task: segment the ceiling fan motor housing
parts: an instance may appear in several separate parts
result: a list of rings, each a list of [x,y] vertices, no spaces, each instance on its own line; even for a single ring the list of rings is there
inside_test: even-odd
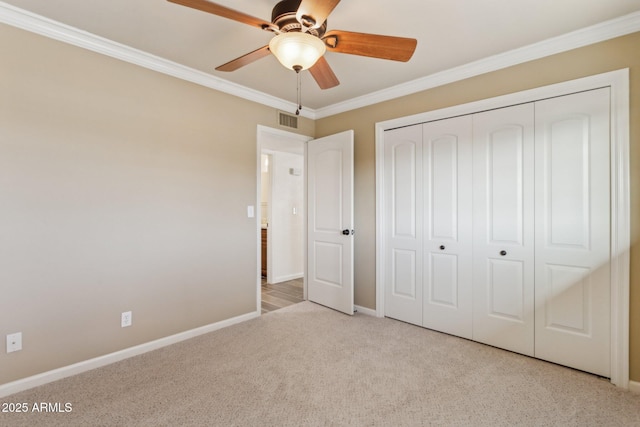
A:
[[[276,4],[272,11],[272,17],[271,22],[277,26],[280,30],[282,32],[302,31],[302,25],[296,18],[296,13],[302,0],[283,0]],[[313,20],[309,22],[307,32],[317,37],[322,37],[326,31],[327,25],[326,19],[323,24],[317,28],[309,28],[314,24]],[[312,17],[302,17],[308,19],[312,20]]]

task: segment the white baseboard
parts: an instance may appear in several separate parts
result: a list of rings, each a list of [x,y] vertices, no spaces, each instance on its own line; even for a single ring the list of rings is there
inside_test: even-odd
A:
[[[203,334],[211,332],[256,318],[260,316],[260,312],[253,311],[249,313],[190,330],[108,354],[49,371],[29,377],[0,385],[0,398],[22,391],[94,369],[154,350],[180,342]]]
[[[376,317],[376,310],[356,305],[354,307],[357,312],[360,313],[371,316]]]
[[[632,381],[630,379],[629,384],[629,391],[630,391],[634,393],[640,394],[640,382]]]
[[[274,284],[292,280],[301,278],[305,277],[303,273],[293,273],[295,274],[284,275],[276,277],[273,277],[271,282],[270,283]]]

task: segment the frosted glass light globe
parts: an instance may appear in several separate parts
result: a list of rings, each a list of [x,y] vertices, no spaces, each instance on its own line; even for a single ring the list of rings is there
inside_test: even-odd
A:
[[[295,70],[296,66],[303,70],[311,68],[325,52],[326,48],[323,41],[311,34],[298,32],[290,32],[280,34],[272,38],[269,44],[269,49],[276,57],[282,65],[289,69]]]

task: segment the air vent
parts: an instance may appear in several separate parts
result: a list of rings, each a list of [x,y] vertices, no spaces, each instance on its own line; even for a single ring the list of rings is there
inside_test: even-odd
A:
[[[298,117],[281,112],[278,112],[279,120],[279,124],[282,126],[297,129],[298,127]]]

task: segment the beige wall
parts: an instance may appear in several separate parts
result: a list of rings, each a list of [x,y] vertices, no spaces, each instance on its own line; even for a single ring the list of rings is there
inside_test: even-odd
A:
[[[375,309],[375,123],[382,121],[461,104],[596,74],[623,68],[630,68],[631,104],[630,120],[631,124],[631,177],[632,223],[630,335],[631,353],[630,358],[631,380],[640,381],[640,144],[640,56],[637,51],[640,44],[640,32],[627,36],[475,77],[408,96],[326,118],[316,121],[316,137],[321,137],[348,129],[355,129],[355,225],[358,231],[356,242],[355,292],[356,304]]]
[[[8,354],[0,350],[0,384],[15,380],[256,310],[257,258],[255,219],[247,219],[246,205],[256,205],[256,125],[278,127],[276,110],[1,24],[0,24],[0,337],[20,330],[23,334],[23,351]],[[133,310],[133,327],[120,328],[120,312]],[[301,118],[301,133],[313,135],[314,122]]]

